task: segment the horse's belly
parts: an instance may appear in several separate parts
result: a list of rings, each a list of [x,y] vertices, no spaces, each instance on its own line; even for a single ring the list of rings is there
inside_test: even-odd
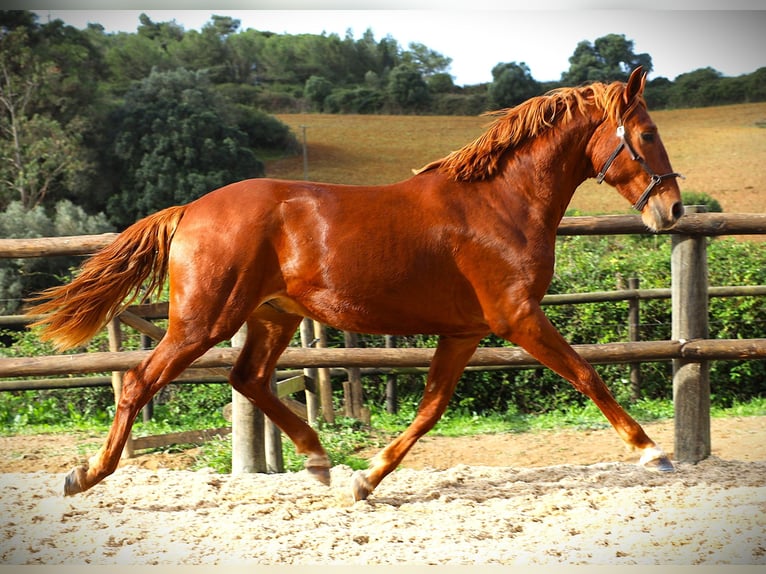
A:
[[[270,304],[283,311],[311,318],[329,326],[343,330],[361,333],[398,335],[421,334],[460,334],[489,331],[475,297],[466,296],[450,298],[432,293],[383,294],[373,297],[347,294],[342,296],[329,290],[316,290],[309,296],[300,299],[284,296],[273,299]]]

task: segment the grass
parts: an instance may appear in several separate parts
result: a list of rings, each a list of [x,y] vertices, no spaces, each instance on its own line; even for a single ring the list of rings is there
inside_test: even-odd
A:
[[[432,435],[452,437],[502,433],[515,433],[572,429],[578,430],[607,428],[608,424],[594,404],[588,402],[583,406],[576,406],[548,413],[535,415],[512,412],[477,414],[458,409],[449,409],[431,432]],[[354,469],[367,468],[367,460],[358,454],[369,447],[381,448],[407,427],[414,417],[416,401],[403,402],[398,414],[394,415],[381,411],[373,411],[371,428],[364,427],[359,421],[341,417],[333,425],[320,424],[317,430],[321,441],[334,464],[345,464]],[[94,439],[103,439],[109,427],[102,422],[95,423],[80,419],[44,425],[29,425],[0,429],[0,435],[39,434],[62,434],[73,435],[73,441],[88,443],[88,455],[93,448]],[[231,472],[231,440],[227,437],[212,440],[202,445],[194,468],[208,467],[222,473]],[[642,400],[629,407],[628,412],[641,423],[673,418],[673,406],[670,400]],[[745,403],[737,403],[727,408],[715,407],[711,408],[711,416],[717,418],[759,416],[766,416],[766,398],[757,398]],[[161,421],[148,423],[139,422],[134,427],[135,435],[145,435],[193,429],[188,424],[176,425]],[[304,457],[297,454],[291,441],[283,437],[283,451],[286,471],[298,471],[303,469]],[[162,451],[176,451],[196,445],[175,445]],[[194,428],[206,427],[206,423],[200,419]]]
[[[542,414],[524,414],[516,412],[479,414],[448,410],[430,433],[441,436],[465,436],[506,432],[518,433],[545,430],[570,429],[584,430],[588,429],[607,428],[609,424],[593,402],[586,402],[584,406],[572,406],[565,409]],[[625,409],[639,422],[643,423],[674,418],[673,405],[671,400],[640,400]],[[406,405],[396,416],[381,412],[373,414],[372,427],[393,434],[402,431],[414,416],[414,406]],[[766,398],[757,398],[745,403],[736,403],[729,408],[715,407],[711,408],[711,416],[718,418],[766,415]]]
[[[516,413],[489,413],[480,415],[458,411],[448,411],[430,433],[439,436],[470,436],[486,434],[531,432],[544,430],[575,429],[579,430],[605,428],[609,426],[603,415],[594,404],[588,402],[584,406],[538,415],[528,415]],[[403,405],[398,414],[394,415],[379,411],[372,414],[372,430],[364,428],[359,422],[352,419],[341,418],[333,425],[322,424],[318,430],[321,441],[334,464],[345,464],[355,469],[367,468],[367,461],[357,455],[360,451],[369,447],[382,447],[407,427],[414,417],[416,405],[412,402]],[[231,454],[230,439],[219,439],[205,444],[197,461],[197,468],[209,467],[227,474],[231,469]],[[673,418],[673,401],[642,400],[627,409],[632,416],[643,423]],[[759,398],[745,403],[738,403],[728,408],[712,408],[711,416],[721,418],[751,416],[766,416],[766,398]],[[297,455],[291,442],[284,438],[283,443],[285,466],[288,471],[303,470],[304,457]]]
[[[301,133],[300,126],[307,126],[309,179],[336,183],[377,185],[396,182],[411,177],[411,168],[418,168],[470,142],[484,131],[489,118],[468,116],[382,116],[303,114],[284,114],[277,116],[297,134]],[[766,212],[766,162],[766,131],[760,127],[766,119],[766,102],[685,110],[660,110],[650,113],[658,126],[674,168],[686,176],[681,189],[707,194],[718,200],[726,212]],[[623,213],[629,210],[627,203],[613,190],[606,190],[589,179],[579,189],[569,207],[586,214]],[[303,159],[300,155],[266,161],[267,176],[290,179],[303,179]]]

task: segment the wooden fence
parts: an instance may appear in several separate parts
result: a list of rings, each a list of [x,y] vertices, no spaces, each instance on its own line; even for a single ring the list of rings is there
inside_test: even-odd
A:
[[[620,363],[631,364],[650,361],[674,361],[673,395],[675,411],[675,459],[698,462],[710,454],[710,441],[708,360],[766,359],[766,339],[740,340],[707,340],[707,299],[717,291],[720,296],[741,295],[764,296],[766,288],[762,286],[709,288],[707,284],[706,236],[766,234],[766,214],[698,214],[693,207],[668,234],[672,234],[671,290],[647,290],[631,289],[600,293],[547,296],[544,302],[548,304],[571,304],[574,298],[590,301],[671,297],[673,313],[672,340],[574,346],[584,358],[594,364]],[[332,416],[332,398],[329,391],[329,368],[344,368],[349,374],[350,384],[359,379],[362,368],[427,368],[434,350],[405,348],[333,349],[322,348],[322,332],[319,326],[304,322],[301,331],[303,345],[318,341],[317,348],[288,348],[278,362],[278,369],[300,369],[308,372],[306,377],[298,376],[274,386],[282,397],[302,389],[306,381],[318,383],[307,388],[306,415],[309,420],[321,405],[324,417]],[[110,325],[111,352],[0,359],[0,377],[45,376],[112,371],[112,385],[119,394],[120,373],[139,363],[150,351],[119,351],[119,320]],[[257,413],[242,411],[243,421],[237,421],[238,406],[236,393],[232,406],[236,451],[255,451],[240,464],[248,470],[280,470],[279,434]],[[115,233],[97,236],[30,239],[0,239],[0,257],[28,257],[89,254],[113,241]],[[642,234],[647,232],[638,216],[565,217],[559,228],[559,235]],[[469,367],[480,368],[538,366],[537,362],[520,348],[479,348],[469,363]],[[192,364],[206,375],[222,381],[238,354],[238,349],[216,347]],[[133,308],[119,319],[155,339],[163,336],[160,328],[138,315],[155,316],[163,311],[161,306]],[[360,395],[348,386],[349,411],[359,416]],[[161,439],[146,437],[133,443],[133,449],[160,445]],[[0,391],[18,387],[18,381],[0,381]],[[241,439],[236,437],[239,425],[250,428]],[[189,437],[165,437],[181,443]],[[198,369],[192,376],[200,377]]]

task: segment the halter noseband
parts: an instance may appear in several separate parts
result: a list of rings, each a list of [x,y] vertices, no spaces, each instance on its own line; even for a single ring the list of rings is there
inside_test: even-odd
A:
[[[610,167],[623,148],[627,148],[632,160],[639,162],[642,167],[650,176],[650,183],[637,201],[633,204],[633,208],[640,212],[644,209],[654,188],[666,178],[673,177],[685,178],[679,173],[673,172],[662,175],[658,175],[653,171],[642,157],[638,154],[625,136],[625,129],[621,121],[617,128],[617,136],[620,140],[619,144],[606,161],[596,177],[596,182],[599,184],[603,182],[607,172]]]

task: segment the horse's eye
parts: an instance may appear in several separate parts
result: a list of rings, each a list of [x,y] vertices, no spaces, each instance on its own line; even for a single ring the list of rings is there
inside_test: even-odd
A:
[[[642,132],[641,135],[641,139],[646,142],[650,142],[648,143],[654,142],[655,138],[655,133],[653,132]]]

